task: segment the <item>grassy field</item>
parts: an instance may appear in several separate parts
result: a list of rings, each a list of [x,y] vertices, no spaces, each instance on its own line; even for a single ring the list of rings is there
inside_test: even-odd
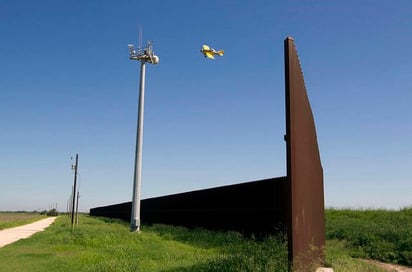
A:
[[[65,216],[60,216],[53,225],[44,232],[39,233],[28,239],[19,241],[0,249],[0,271],[65,271],[162,271],[166,272],[195,271],[269,271],[283,272],[288,270],[287,253],[287,244],[284,237],[271,237],[263,241],[258,241],[243,238],[240,234],[234,232],[224,233],[219,233],[202,230],[188,230],[184,228],[156,225],[149,227],[144,225],[141,233],[130,233],[128,224],[120,221],[102,218],[95,218],[82,215],[79,221],[79,225],[72,233],[69,218]],[[332,240],[327,242],[326,253],[326,263],[338,272],[362,271],[369,272],[385,271],[362,261],[350,257],[351,253],[343,241]]]
[[[9,228],[26,224],[34,222],[38,220],[46,218],[46,216],[44,215],[40,215],[39,213],[31,212],[0,212],[0,230],[7,228]]]
[[[214,233],[203,230],[188,231],[187,229],[157,225],[145,228],[140,234],[130,233],[128,224],[119,221],[81,216],[79,225],[74,232],[70,232],[70,225],[67,217],[59,217],[55,223],[44,232],[34,235],[31,239],[21,240],[13,244],[0,249],[0,271],[44,271],[47,266],[47,271],[215,271],[287,271],[287,256],[286,243],[282,237],[274,237],[262,242],[247,240],[237,233]]]
[[[351,257],[370,259],[412,266],[412,208],[406,208],[399,211],[381,210],[338,210],[330,209],[326,210],[326,237],[328,241],[339,241],[350,253]]]

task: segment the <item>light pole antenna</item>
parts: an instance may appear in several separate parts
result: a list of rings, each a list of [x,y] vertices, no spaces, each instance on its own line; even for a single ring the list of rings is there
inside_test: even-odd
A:
[[[142,40],[143,32],[141,24],[139,24],[138,29],[139,33],[138,42],[138,49],[141,49],[143,47]]]

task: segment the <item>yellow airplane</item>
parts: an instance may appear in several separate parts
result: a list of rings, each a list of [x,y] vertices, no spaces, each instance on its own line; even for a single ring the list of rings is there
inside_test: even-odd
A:
[[[204,55],[206,57],[210,59],[215,59],[214,55],[216,55],[223,56],[224,52],[224,50],[220,50],[216,51],[215,49],[208,47],[210,46],[204,45],[203,45],[201,50],[200,50]]]

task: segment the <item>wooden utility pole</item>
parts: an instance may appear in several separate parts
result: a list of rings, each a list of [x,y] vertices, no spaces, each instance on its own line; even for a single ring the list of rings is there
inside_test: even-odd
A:
[[[73,189],[72,202],[71,219],[71,224],[73,228],[74,223],[75,213],[76,194],[77,188],[77,178],[78,160],[78,154],[76,154],[75,164],[71,166],[73,167],[71,168],[75,171],[74,178],[74,184]]]
[[[76,205],[75,220],[75,224],[78,225],[78,213],[79,203],[79,199],[80,195],[79,197],[79,192],[77,192],[77,200]],[[79,183],[80,184],[80,180]],[[80,187],[80,185],[78,186]]]

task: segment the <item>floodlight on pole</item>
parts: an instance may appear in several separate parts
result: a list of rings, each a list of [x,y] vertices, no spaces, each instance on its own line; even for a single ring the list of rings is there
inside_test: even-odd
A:
[[[132,201],[131,224],[130,223],[131,231],[136,232],[140,232],[140,214],[141,190],[142,168],[142,155],[143,133],[144,100],[145,82],[145,63],[157,64],[159,61],[159,57],[154,54],[152,47],[152,43],[149,41],[146,48],[139,48],[136,50],[132,44],[128,44],[130,54],[129,59],[133,60],[137,60],[141,62],[140,79],[140,83],[139,98],[138,111],[137,130],[136,141],[135,160],[134,177]]]

